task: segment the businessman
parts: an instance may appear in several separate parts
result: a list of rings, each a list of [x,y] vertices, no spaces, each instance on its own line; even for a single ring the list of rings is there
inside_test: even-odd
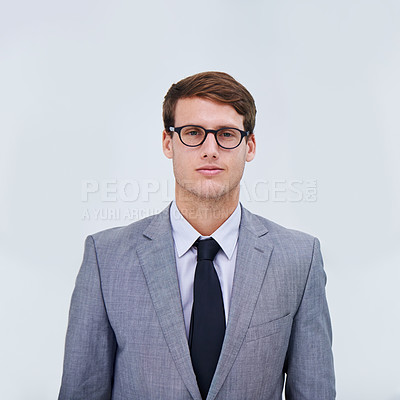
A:
[[[205,400],[281,400],[283,391],[287,400],[331,400],[335,398],[335,380],[331,347],[332,339],[330,320],[325,292],[326,279],[318,239],[304,233],[288,229],[246,210],[239,202],[239,190],[245,164],[254,158],[256,149],[254,131],[256,110],[253,98],[247,89],[226,73],[206,72],[188,77],[172,85],[165,97],[163,107],[164,130],[162,138],[163,152],[172,162],[175,179],[175,199],[163,212],[126,226],[99,232],[87,238],[83,260],[72,297],[65,349],[64,369],[59,400]]]

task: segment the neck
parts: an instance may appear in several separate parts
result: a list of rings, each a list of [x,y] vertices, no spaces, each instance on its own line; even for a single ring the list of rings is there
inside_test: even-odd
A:
[[[176,192],[176,203],[179,210],[185,219],[203,236],[209,236],[219,228],[232,214],[238,205],[239,197],[239,192],[235,193],[229,194],[229,198],[224,197],[219,199],[200,199],[198,198],[192,199],[187,194],[184,196],[180,196]]]

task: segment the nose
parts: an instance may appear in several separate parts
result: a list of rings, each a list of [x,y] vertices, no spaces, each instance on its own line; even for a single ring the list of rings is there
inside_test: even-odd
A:
[[[201,157],[204,158],[214,158],[214,159],[218,158],[219,154],[219,147],[216,141],[215,137],[213,133],[208,133],[206,138],[202,145],[201,146]]]

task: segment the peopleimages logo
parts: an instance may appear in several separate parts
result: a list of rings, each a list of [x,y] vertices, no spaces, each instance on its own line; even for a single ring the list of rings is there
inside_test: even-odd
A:
[[[135,221],[159,212],[170,202],[174,199],[174,180],[142,179],[138,180],[130,179],[113,179],[88,179],[82,181],[81,190],[81,200],[84,207],[82,214],[82,220],[128,220]],[[240,199],[246,203],[257,202],[317,202],[317,179],[252,179],[242,180],[240,184]],[[201,190],[205,189],[205,185],[209,185],[206,189],[210,191],[218,189],[217,185],[215,188],[207,182],[203,185],[197,181],[188,181],[181,183],[189,189]],[[154,208],[149,204],[160,204],[160,208]],[[229,187],[229,181],[225,184]]]
[[[81,200],[86,203],[90,200],[96,199],[106,203],[113,202],[126,202],[147,201],[151,201],[150,197],[157,194],[157,198],[161,196],[164,201],[172,201],[174,186],[167,180],[144,179],[142,180],[124,180],[110,179],[108,180],[86,180],[82,181],[82,195]]]

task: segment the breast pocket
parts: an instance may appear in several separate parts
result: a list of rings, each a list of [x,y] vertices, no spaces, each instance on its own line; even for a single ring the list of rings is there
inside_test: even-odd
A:
[[[261,338],[270,336],[282,330],[291,324],[292,320],[291,314],[290,313],[281,317],[259,325],[249,327],[245,338],[245,342],[249,342],[257,340]]]

